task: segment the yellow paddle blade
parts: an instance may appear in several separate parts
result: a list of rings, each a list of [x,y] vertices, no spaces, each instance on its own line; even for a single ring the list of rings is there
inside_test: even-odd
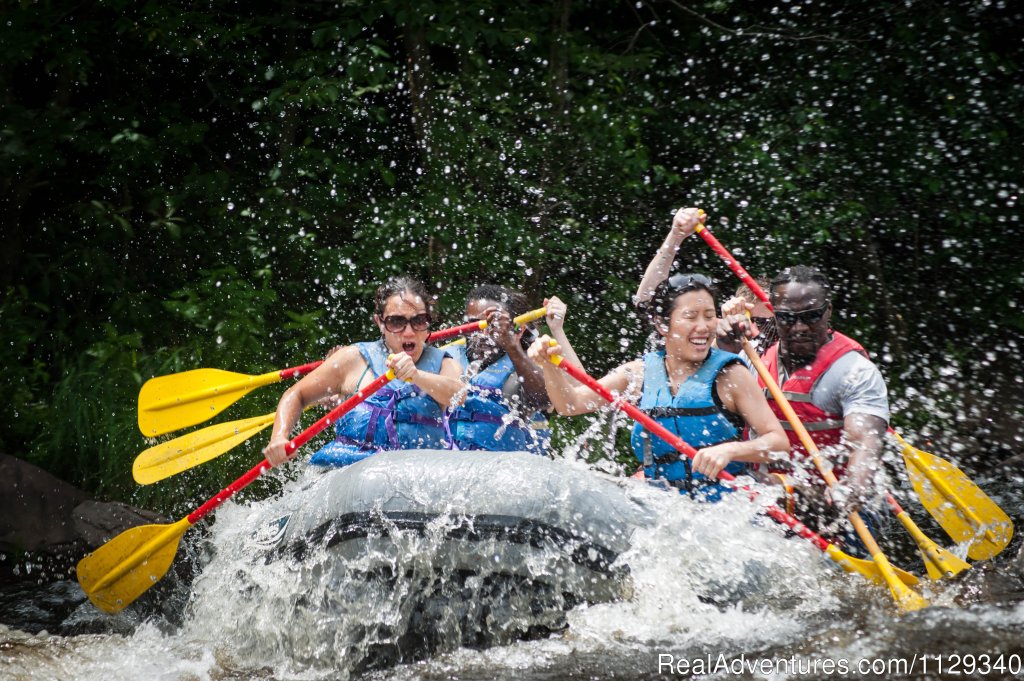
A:
[[[215,416],[254,389],[283,380],[279,371],[253,376],[216,369],[199,369],[150,379],[143,385],[138,398],[138,422],[140,430],[144,435],[152,437],[200,423]]]
[[[887,584],[901,613],[919,610],[928,607],[929,603],[926,599],[904,583],[895,573],[895,569],[883,554],[876,554],[873,558]]]
[[[133,465],[133,477],[137,483],[145,485],[160,481],[213,459],[247,440],[274,423],[275,413],[266,415],[218,424],[195,431],[147,449],[136,458]]]
[[[952,577],[969,568],[970,564],[938,545],[924,534],[908,514],[904,511],[897,514],[897,517],[914,539],[922,556],[929,578],[936,581],[946,577]]]
[[[826,550],[827,555],[849,573],[858,574],[879,585],[887,585],[886,580],[875,563],[869,560],[856,558],[845,553],[834,545],[830,545]],[[914,575],[894,566],[890,566],[894,573],[900,581],[909,586],[916,586],[920,580]]]
[[[174,559],[181,536],[191,525],[186,517],[171,525],[143,525],[125,531],[82,559],[77,566],[77,577],[82,588],[91,601],[99,608],[109,613],[116,613],[131,603],[163,577]]]
[[[969,542],[968,555],[972,560],[985,560],[996,556],[1008,545],[1013,535],[1013,523],[1006,513],[957,467],[941,458],[915,448],[903,442],[903,454],[910,480],[924,507],[957,543]]]
[[[938,581],[943,578],[952,577],[971,567],[970,564],[931,541],[927,546],[918,545],[930,580]]]
[[[880,548],[858,512],[852,512],[846,517],[856,531],[859,539],[864,545],[889,589],[901,613],[924,608],[928,606],[927,601],[919,594],[905,584],[899,577]]]

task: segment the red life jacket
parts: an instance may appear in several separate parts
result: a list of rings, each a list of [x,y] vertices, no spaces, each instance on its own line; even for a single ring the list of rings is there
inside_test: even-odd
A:
[[[811,402],[811,392],[826,371],[841,357],[850,352],[856,352],[868,356],[862,346],[850,338],[837,332],[832,332],[832,339],[819,349],[812,364],[802,367],[789,376],[780,387],[794,411],[806,428],[812,440],[820,449],[840,442],[843,424],[843,415],[824,411]],[[802,466],[810,465],[810,458],[781,408],[769,392],[765,390],[769,405],[785,430],[790,442],[790,458],[799,457]],[[762,358],[771,376],[778,381],[779,371],[778,351],[780,346],[777,342],[767,350]],[[833,473],[841,479],[845,473],[845,464],[834,466]],[[785,472],[785,467],[768,467],[769,472]],[[758,381],[763,390],[767,387],[759,375]],[[809,470],[817,470],[811,465]]]

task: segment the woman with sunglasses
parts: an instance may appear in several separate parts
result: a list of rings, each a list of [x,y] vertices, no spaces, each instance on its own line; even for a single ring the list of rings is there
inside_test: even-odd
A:
[[[656,286],[646,309],[663,346],[613,370],[599,381],[608,389],[623,395],[669,430],[699,450],[692,462],[665,442],[647,433],[638,423],[634,428],[631,445],[648,478],[662,480],[683,492],[710,501],[716,500],[724,488],[712,482],[723,469],[734,474],[742,473],[748,463],[766,462],[788,449],[788,440],[753,378],[736,356],[712,347],[718,321],[711,282],[702,275],[675,275]],[[548,361],[551,356],[561,354],[561,346],[545,336],[531,346],[529,355],[543,366],[548,395],[560,415],[575,415],[594,412],[604,402],[589,387],[573,384],[567,375]],[[750,440],[741,438],[746,426],[753,432]]]
[[[516,451],[544,453],[550,438],[544,413],[550,406],[541,369],[525,354],[536,335],[531,327],[515,328],[512,319],[528,311],[528,303],[524,294],[496,285],[481,285],[472,290],[466,301],[465,322],[487,320],[487,329],[469,336],[464,346],[453,345],[450,350],[463,368],[467,394],[463,404],[449,413],[449,423],[454,447],[461,450]],[[566,310],[566,305],[556,297],[546,301],[548,324],[553,333],[560,334]]]
[[[279,465],[289,459],[284,449],[304,407],[335,395],[349,396],[391,368],[397,377],[342,417],[336,425],[337,438],[315,454],[310,463],[329,466],[345,466],[382,450],[422,448],[444,448],[447,442],[442,415],[461,389],[459,365],[447,352],[426,345],[431,319],[429,295],[422,283],[407,277],[390,278],[374,295],[374,320],[381,332],[382,339],[345,346],[333,353],[322,365],[288,389],[279,402],[272,436],[264,454],[271,465]]]

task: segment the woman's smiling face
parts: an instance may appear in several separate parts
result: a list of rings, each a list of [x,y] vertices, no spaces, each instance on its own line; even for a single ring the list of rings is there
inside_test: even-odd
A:
[[[693,362],[702,362],[706,358],[715,338],[717,323],[717,316],[714,299],[708,291],[701,289],[686,292],[676,297],[667,324],[663,321],[657,328],[665,340],[667,353],[676,358]]]

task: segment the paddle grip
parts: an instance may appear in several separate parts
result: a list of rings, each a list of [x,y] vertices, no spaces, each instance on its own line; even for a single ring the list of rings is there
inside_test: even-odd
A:
[[[319,361],[312,362],[298,366],[281,370],[279,373],[281,379],[284,380],[291,378],[296,378],[311,372],[322,364],[323,364],[323,360],[317,360]]]
[[[389,370],[354,394],[289,442],[286,446],[286,453],[290,455],[357,405],[395,378],[393,371]],[[189,523],[194,524],[204,516],[219,506],[239,491],[247,486],[272,466],[264,459],[197,509],[187,517]]]
[[[547,313],[547,307],[542,307],[537,309],[527,312],[513,319],[513,322],[517,325],[521,326],[545,317]]]
[[[754,279],[738,262],[726,248],[702,225],[698,225],[696,231],[710,248],[717,253],[737,276],[758,298],[768,306],[769,310],[773,310],[767,294]]]

